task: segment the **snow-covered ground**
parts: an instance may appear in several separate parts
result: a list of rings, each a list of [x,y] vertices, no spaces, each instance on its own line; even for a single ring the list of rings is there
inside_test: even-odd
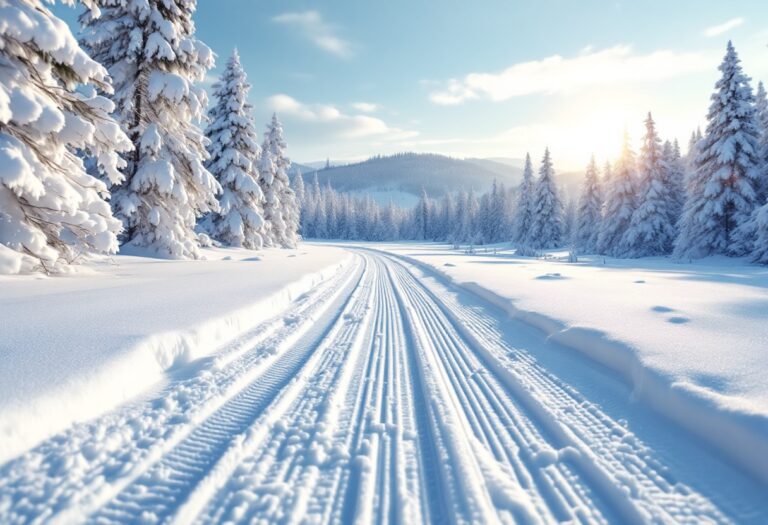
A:
[[[43,438],[77,421],[96,416],[164,381],[170,369],[219,350],[225,343],[275,314],[351,258],[348,253],[333,247],[303,246],[296,250],[266,250],[259,253],[235,249],[206,249],[206,260],[195,261],[163,260],[137,256],[119,255],[75,268],[79,273],[67,277],[19,276],[0,276],[0,317],[3,321],[0,349],[0,463]]]
[[[579,351],[617,372],[632,386],[634,398],[646,402],[705,439],[768,483],[768,300],[768,269],[745,261],[713,257],[691,263],[681,263],[662,258],[627,260],[585,256],[576,263],[567,263],[567,254],[554,252],[549,260],[515,256],[506,245],[475,248],[475,255],[467,255],[467,247],[457,250],[441,245],[398,244],[373,246],[424,263],[457,284],[507,311],[512,316],[544,331],[552,340]]]
[[[767,433],[755,434],[764,419],[765,398],[760,387],[735,375],[735,368],[748,368],[747,339],[719,335],[710,301],[759,304],[760,284],[766,277],[761,268],[718,261],[677,267],[665,261],[615,262],[601,266],[514,258],[506,254],[468,255],[435,245],[304,245],[297,251],[265,251],[257,257],[238,250],[208,251],[209,261],[179,262],[120,256],[117,265],[93,266],[86,275],[53,279],[11,278],[2,281],[2,315],[14,321],[8,340],[4,337],[3,394],[14,392],[18,424],[34,428],[48,417],[54,421],[36,436],[16,433],[0,467],[0,523],[299,523],[765,523],[768,518],[765,482],[759,479]],[[697,322],[714,337],[726,338],[734,359],[722,358],[719,367],[703,362],[707,335],[676,336],[675,330],[693,328]],[[752,469],[729,447],[702,432],[706,423],[722,425],[709,430],[740,442],[755,463]],[[698,402],[686,406],[699,424],[677,410],[660,410],[656,396],[679,391],[664,398],[673,407],[695,395]],[[732,322],[750,318],[746,309],[722,311]],[[719,375],[694,383],[695,370]],[[686,359],[687,336],[699,357]]]

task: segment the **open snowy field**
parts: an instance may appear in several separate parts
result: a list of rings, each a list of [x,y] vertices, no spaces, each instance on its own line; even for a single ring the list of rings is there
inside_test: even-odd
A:
[[[0,462],[4,460],[74,422],[94,417],[166,381],[170,371],[190,361],[211,354],[242,333],[278,313],[299,296],[350,261],[350,255],[337,248],[305,245],[295,250],[265,250],[258,253],[235,249],[206,249],[207,260],[165,260],[125,255],[116,256],[75,268],[77,273],[67,277],[0,276],[0,317],[3,323],[0,351]]]

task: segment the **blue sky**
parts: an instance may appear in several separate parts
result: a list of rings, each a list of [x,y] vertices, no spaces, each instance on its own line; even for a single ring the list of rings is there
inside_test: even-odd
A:
[[[593,151],[601,161],[617,152],[625,125],[637,145],[645,113],[651,109],[664,137],[678,137],[684,146],[692,128],[702,124],[727,39],[732,38],[747,72],[755,81],[768,78],[768,1],[650,1],[638,2],[578,1],[466,1],[418,2],[391,0],[386,2],[338,0],[332,2],[229,0],[199,0],[196,21],[199,35],[218,55],[219,67],[236,45],[253,87],[250,95],[258,122],[265,122],[274,109],[284,123],[291,156],[298,162],[317,161],[328,156],[337,161],[360,159],[375,154],[402,151],[430,151],[461,157],[521,157],[529,150],[536,159],[548,145],[559,169],[581,169]],[[67,8],[55,8],[71,22],[74,18]]]

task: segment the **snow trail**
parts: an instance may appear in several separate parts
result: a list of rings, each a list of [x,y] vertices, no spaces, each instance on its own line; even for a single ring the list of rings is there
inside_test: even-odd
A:
[[[0,468],[0,522],[189,523],[253,522],[260,523],[726,523],[743,520],[679,479],[649,446],[570,385],[539,364],[527,349],[510,345],[493,310],[467,299],[448,283],[396,257],[358,248],[355,269],[341,271],[295,302],[289,309],[190,370],[181,370],[155,397],[119,409],[93,422],[77,425]]]

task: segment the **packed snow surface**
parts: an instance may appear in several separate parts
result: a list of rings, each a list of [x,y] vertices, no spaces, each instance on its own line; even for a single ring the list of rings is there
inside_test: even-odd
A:
[[[206,261],[165,260],[126,255],[116,256],[80,268],[80,274],[65,277],[19,276],[0,276],[0,317],[3,321],[0,352],[0,461],[77,420],[93,417],[138,394],[162,380],[169,369],[217,350],[224,342],[274,314],[350,257],[337,248],[304,246],[297,250],[268,250],[261,252],[232,249],[205,250]]]
[[[548,336],[619,372],[630,383],[635,397],[650,403],[723,449],[768,482],[768,323],[768,269],[741,260],[713,257],[691,263],[661,258],[622,260],[600,257],[581,257],[579,263],[567,263],[567,253],[553,253],[544,259],[515,256],[507,246],[475,247],[470,255],[467,247],[455,250],[442,245],[397,244],[383,248],[425,264],[522,320],[544,331]]]
[[[405,245],[371,247],[347,245],[344,250],[304,245],[296,252],[266,251],[259,261],[243,261],[235,250],[231,260],[183,263],[198,270],[160,271],[135,261],[137,274],[156,271],[161,274],[132,279],[133,290],[158,293],[142,296],[152,314],[139,314],[147,324],[154,315],[174,319],[174,306],[193,327],[207,325],[221,289],[244,296],[249,285],[238,265],[251,264],[257,274],[251,285],[264,292],[264,281],[273,280],[291,271],[313,275],[312,283],[239,330],[216,332],[206,357],[190,356],[176,361],[150,389],[100,416],[74,424],[0,465],[0,523],[563,523],[765,523],[768,518],[765,484],[702,439],[666,418],[612,370],[573,350],[572,340],[548,337],[543,314],[539,325],[499,307],[498,297],[445,274],[475,267],[477,279],[496,266],[507,265],[504,291],[519,279],[550,287],[549,302],[571,299],[556,288],[574,280],[576,265],[472,256],[432,246]],[[697,319],[688,303],[653,304],[653,315],[691,318],[689,324],[665,320],[663,327],[683,328]],[[621,269],[634,287],[654,284],[654,270]],[[96,286],[91,275],[78,285],[88,290],[105,289],[114,276]],[[27,333],[34,349],[49,346],[53,339]],[[106,329],[100,328],[103,340],[90,342],[105,351],[112,346]],[[93,317],[116,317],[116,311],[89,306]],[[536,272],[514,274],[515,265],[537,266]],[[121,368],[122,375],[140,379],[144,371]],[[596,295],[579,304],[597,313]],[[117,321],[117,342],[126,335],[125,321]],[[13,346],[12,361],[24,362],[22,352]],[[22,324],[33,324],[28,316],[10,315]],[[150,261],[159,268],[181,263]],[[38,296],[52,299],[56,294],[44,290]],[[34,302],[34,293],[16,295]]]

